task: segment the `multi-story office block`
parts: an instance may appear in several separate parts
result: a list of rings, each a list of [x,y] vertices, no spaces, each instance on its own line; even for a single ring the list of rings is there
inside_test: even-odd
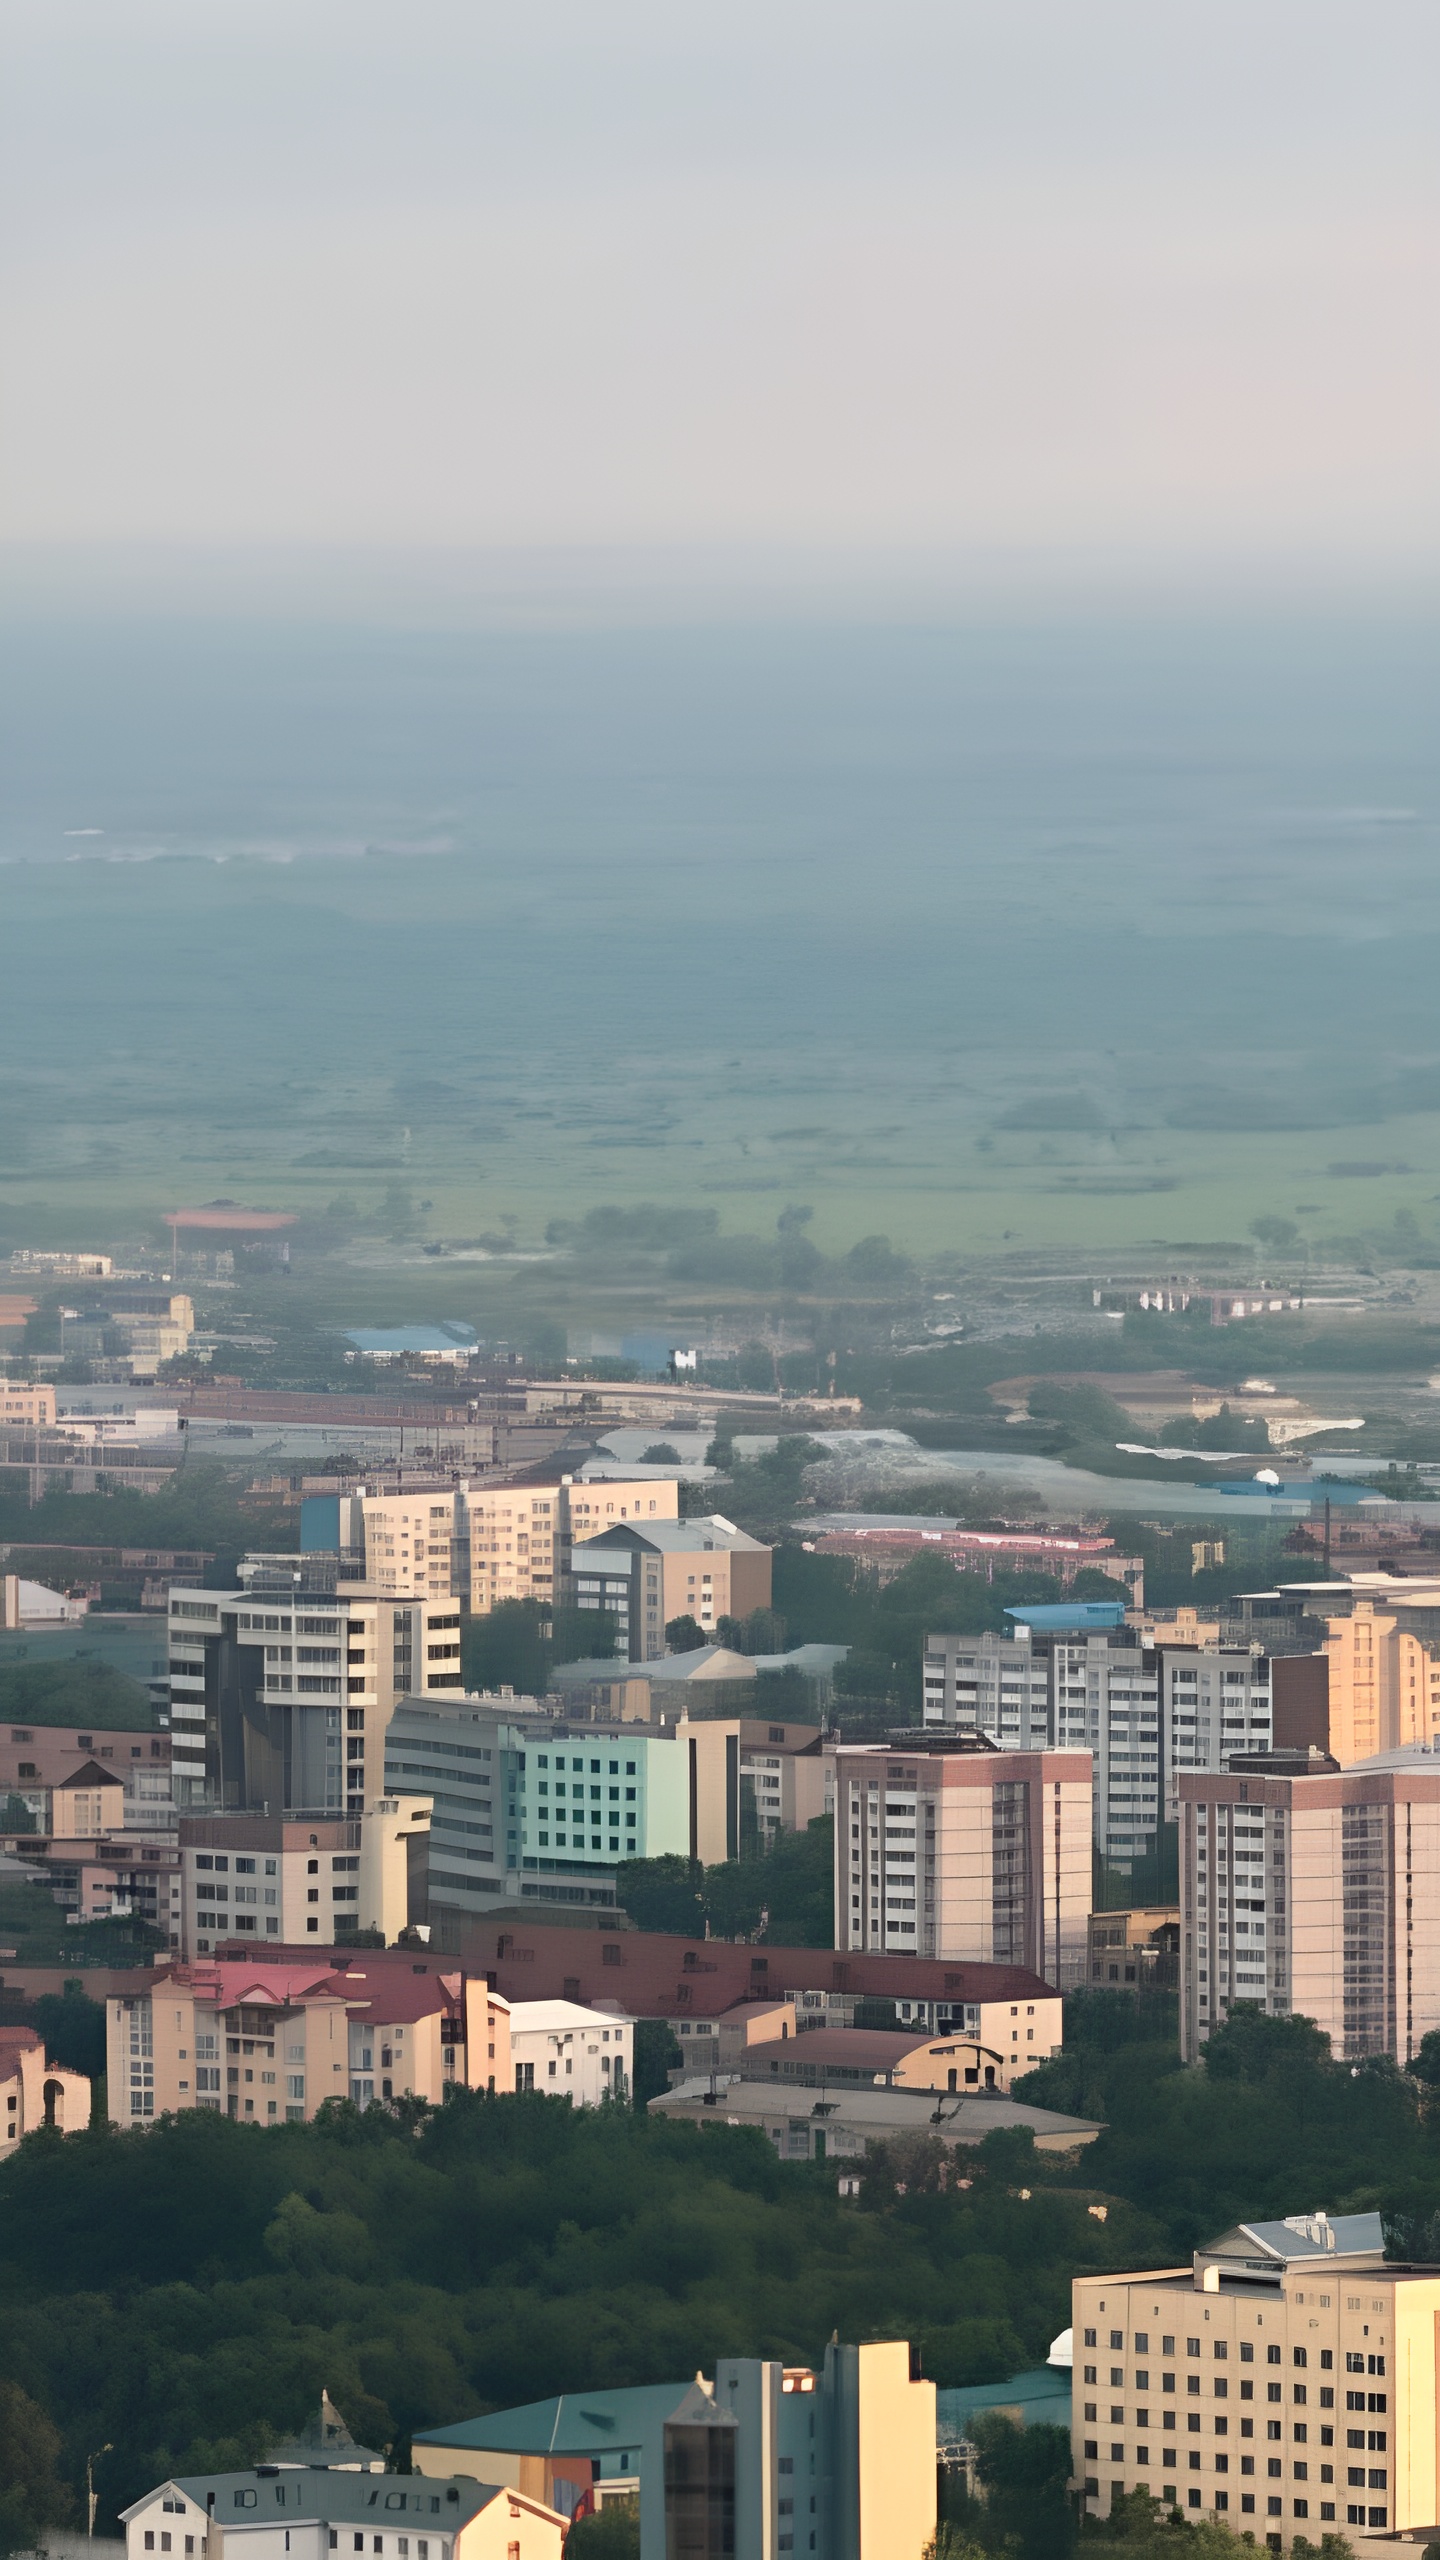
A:
[[[1327,2531],[1422,2540],[1435,2520],[1440,2493],[1436,2413],[1440,2373],[1440,2269],[1385,2263],[1378,2216],[1312,2216],[1237,2228],[1184,2268],[1085,2277],[1074,2282],[1073,2472],[1085,2515],[1102,2518],[1119,2494],[1142,2487],[1193,2522],[1206,2515],[1278,2551],[1302,2537],[1313,2547]]]
[[[1422,1745],[1339,1770],[1279,1775],[1279,1753],[1234,1765],[1227,1775],[1181,1777],[1181,2031],[1183,2055],[1193,2060],[1236,2002],[1256,2002],[1272,2014],[1309,2016],[1329,2037],[1337,2061],[1385,2053],[1403,2067],[1415,2056],[1426,2033],[1440,2026],[1440,1757]]]
[[[836,1752],[836,1943],[839,1948],[1018,1965],[1064,1987],[1084,1979],[1091,1876],[1091,1764],[1084,1751],[1005,1752],[958,1735],[949,1747],[927,1731],[909,1747],[840,1746]]]
[[[429,1888],[432,1907],[478,1917],[503,1898],[614,1906],[614,1867],[626,1858],[688,1853],[690,1830],[689,1754],[674,1734],[630,1726],[573,1726],[496,1701],[406,1699],[393,1714],[386,1749],[387,1788],[398,1797],[417,1790],[433,1798]]]
[[[330,1820],[247,1814],[181,1817],[179,1955],[184,1962],[209,1954],[222,1943],[246,1939],[302,1946],[308,1937],[327,1947],[363,1931],[379,1931],[388,1946],[408,1927],[428,1922],[429,1801],[416,1795],[380,1798],[358,1818]]]
[[[658,1660],[666,1651],[665,1625],[672,1619],[689,1615],[708,1633],[724,1615],[742,1618],[772,1603],[772,1550],[718,1515],[682,1523],[620,1524],[577,1546],[571,1560],[569,1591],[578,1609],[609,1613],[616,1621],[617,1652],[633,1661]]]
[[[300,1582],[270,1592],[258,1583],[230,1594],[172,1590],[169,1603],[172,1764],[175,1801],[184,1810],[358,1814],[385,1792],[384,1737],[397,1697],[460,1689],[460,1609],[454,1600],[397,1599],[365,1589],[314,1592]]]

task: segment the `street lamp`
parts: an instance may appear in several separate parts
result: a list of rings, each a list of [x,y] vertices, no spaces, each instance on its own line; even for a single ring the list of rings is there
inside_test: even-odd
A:
[[[87,2537],[93,2538],[98,2501],[93,2485],[93,2469],[95,2461],[114,2449],[112,2443],[107,2443],[87,2457],[86,2467],[87,2483]]]

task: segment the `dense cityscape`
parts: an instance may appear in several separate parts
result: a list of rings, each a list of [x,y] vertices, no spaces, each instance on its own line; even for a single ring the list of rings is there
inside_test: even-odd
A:
[[[0,2560],[1440,2560],[1440,735],[1436,723],[1440,16],[1411,0],[435,0],[11,0],[0,21],[0,2263]]]
[[[1002,1308],[891,1261],[840,1317],[861,1348],[828,1358],[824,1306],[797,1295],[734,1349],[735,1312],[543,1365],[452,1320],[251,1339],[263,1383],[235,1368],[237,1271],[271,1305],[316,1255],[302,1220],[229,1204],[168,1215],[159,1263],[25,1245],[11,1254],[4,1396],[4,2049],[13,2179],[84,2248],[86,2181],[115,2188],[109,2318],[131,2317],[130,2235],[176,2198],[142,2301],[196,2276],[183,2234],[234,2142],[267,2138],[208,2259],[208,2345],[189,2386],[103,2396],[101,2500],[137,2556],[220,2511],[226,2531],[360,2532],[378,2499],[475,2551],[777,2551],[1056,2550],[1084,2537],[1248,2533],[1284,2549],[1404,2534],[1434,2495],[1431,2362],[1432,2085],[1440,2088],[1440,1544],[1423,1475],[1383,1454],[1383,1417],[1327,1425],[1304,1378],[1338,1334],[1358,1363],[1414,1360],[1414,1321],[1268,1284],[1258,1294],[1053,1283]],[[945,1439],[1047,1446],[1088,1487],[1108,1431],[1119,1511],[997,1492],[983,1455],[928,1457],[914,1434],[917,1391],[993,1417]],[[55,2369],[15,2418],[46,2458],[25,2475],[26,2530],[63,2520],[79,2408]],[[216,2388],[252,2319],[234,2291],[260,2281],[271,2354]],[[413,2175],[454,2196],[438,2258]],[[1260,1332],[1291,1390],[1238,1374]]]

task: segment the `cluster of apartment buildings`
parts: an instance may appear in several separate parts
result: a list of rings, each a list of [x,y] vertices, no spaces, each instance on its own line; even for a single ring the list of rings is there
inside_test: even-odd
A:
[[[935,1733],[977,1736],[1028,1759],[1036,1783],[1062,1744],[1091,1758],[1095,1846],[1120,1866],[1152,1847],[1164,1823],[1177,1825],[1179,1869],[1176,1945],[1183,2053],[1193,2059],[1237,2001],[1313,2018],[1346,2061],[1384,2052],[1404,2066],[1440,2018],[1440,1577],[1422,1557],[1241,1596],[1207,1619],[1194,1611],[1124,1613],[1107,1603],[1013,1612],[1011,1635],[929,1638],[925,1650],[925,1720]],[[851,1916],[891,1897],[869,1891],[852,1822]]]

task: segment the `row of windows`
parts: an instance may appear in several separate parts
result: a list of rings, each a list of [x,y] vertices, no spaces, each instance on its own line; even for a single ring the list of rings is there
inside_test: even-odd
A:
[[[1346,2465],[1346,2486],[1384,2491],[1388,2484],[1388,2471],[1382,2466]],[[1151,2457],[1150,2448],[1143,2443],[1135,2447],[1133,2459],[1137,2468],[1149,2468]],[[1124,2443],[1112,2442],[1109,2447],[1109,2462],[1119,2466],[1127,2460]],[[1283,2462],[1273,2457],[1266,2462],[1267,2478],[1279,2481],[1283,2476]],[[1297,2482],[1309,2482],[1309,2465],[1304,2460],[1292,2464],[1292,2477]],[[1255,2476],[1256,2456],[1240,2456],[1239,2470],[1242,2477]],[[1178,2455],[1175,2448],[1163,2448],[1161,2458],[1163,2469],[1178,2468]],[[1086,2440],[1083,2446],[1084,2459],[1091,2462],[1100,2458],[1097,2440]],[[1220,2477],[1229,2474],[1229,2454],[1216,2454],[1213,2467]],[[1319,2478],[1322,2486],[1334,2483],[1334,2466],[1328,2463],[1319,2465]],[[1198,2452],[1189,2453],[1186,2467],[1193,2472],[1205,2467]]]
[[[1388,2507],[1352,2503],[1346,2505],[1345,2520],[1348,2525],[1386,2529]],[[1277,2495],[1266,2498],[1266,2515],[1277,2520],[1284,2514],[1283,2499]],[[1335,2501],[1320,2501],[1318,2512],[1321,2523],[1337,2521]],[[1308,2498],[1296,2498],[1292,2503],[1292,2513],[1299,2521],[1308,2519],[1310,2511]],[[1100,2494],[1099,2479],[1087,2478],[1083,2484],[1086,2501],[1097,2501]],[[1255,2514],[1257,2501],[1253,2494],[1241,2494],[1239,2503],[1242,2514]],[[1216,2512],[1224,2514],[1229,2508],[1228,2491],[1215,2492],[1213,2503]],[[1187,2505],[1193,2509],[1200,2509],[1203,2503],[1201,2490],[1192,2486],[1187,2493]],[[1161,2498],[1174,2503],[1179,2493],[1167,2483],[1161,2490]],[[1275,2548],[1280,2547],[1277,2533],[1273,2538]]]
[[[1384,2376],[1386,2369],[1385,2355],[1347,2349],[1345,2356],[1345,2372]],[[1212,2355],[1217,2362],[1229,2359],[1229,2341],[1218,2337],[1212,2340]],[[1124,2351],[1125,2331],[1113,2327],[1107,2334],[1110,2351]],[[1308,2348],[1296,2345],[1292,2350],[1291,2362],[1296,2369],[1304,2369],[1308,2363]],[[1149,2333],[1136,2330],[1133,2340],[1134,2351],[1141,2356],[1149,2352]],[[1283,2350],[1278,2343],[1267,2344],[1265,2360],[1271,2366],[1283,2363]],[[1201,2357],[1202,2343],[1198,2337],[1186,2337],[1185,2352],[1188,2359]],[[1239,2360],[1246,2364],[1255,2361],[1253,2341],[1239,2341]],[[1334,2369],[1334,2353],[1329,2349],[1321,2349],[1317,2357],[1322,2372]],[[1175,2338],[1168,2335],[1161,2337],[1160,2353],[1163,2358],[1175,2355]],[[1098,2329],[1087,2326],[1083,2331],[1083,2346],[1094,2349],[1098,2343]]]

